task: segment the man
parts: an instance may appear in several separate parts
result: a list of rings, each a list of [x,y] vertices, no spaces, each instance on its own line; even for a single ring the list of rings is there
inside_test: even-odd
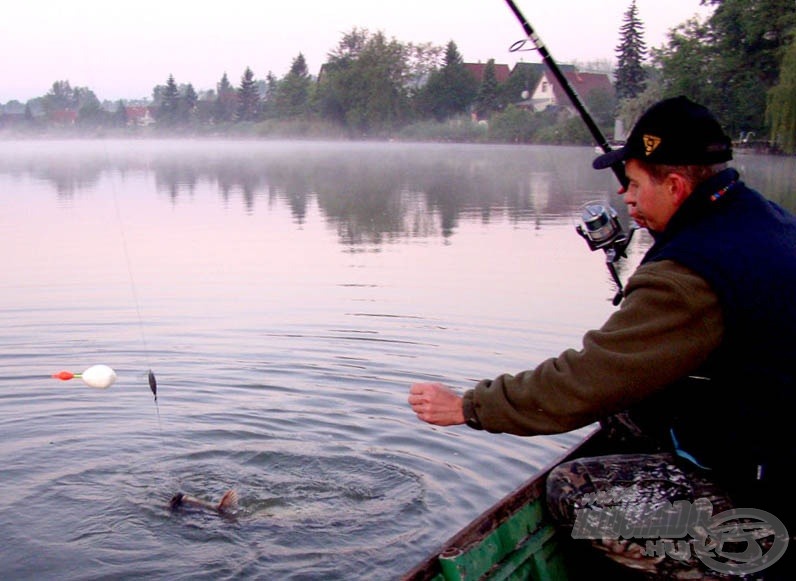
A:
[[[625,286],[623,304],[600,329],[586,333],[581,350],[571,349],[531,370],[482,381],[461,396],[439,383],[416,383],[410,388],[409,403],[420,419],[439,426],[466,424],[473,428],[528,436],[564,432],[600,421],[611,438],[617,455],[581,460],[557,468],[548,479],[548,503],[554,516],[572,527],[578,511],[607,491],[639,506],[660,506],[667,501],[709,499],[715,514],[734,506],[765,510],[783,521],[793,535],[796,529],[783,472],[793,465],[796,403],[796,366],[790,359],[796,352],[796,218],[746,186],[727,164],[732,158],[731,142],[708,110],[682,96],[656,103],[638,120],[624,147],[599,156],[592,165],[600,170],[622,162],[629,182],[623,193],[631,217],[652,235],[654,243]],[[662,570],[705,566],[691,558],[688,562],[644,554],[645,543],[620,543],[609,539],[595,542],[636,567],[662,574]],[[643,526],[643,513],[634,522]]]

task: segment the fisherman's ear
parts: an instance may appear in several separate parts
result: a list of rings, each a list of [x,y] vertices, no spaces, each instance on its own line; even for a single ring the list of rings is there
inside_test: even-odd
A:
[[[672,172],[666,177],[666,185],[673,202],[678,206],[681,205],[690,194],[693,189],[691,181],[684,176],[678,173]]]

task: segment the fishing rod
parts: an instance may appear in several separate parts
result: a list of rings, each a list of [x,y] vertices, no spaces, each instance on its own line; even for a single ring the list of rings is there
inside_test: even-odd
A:
[[[624,295],[623,286],[616,269],[615,264],[619,259],[626,256],[626,250],[635,228],[630,227],[628,234],[624,232],[614,209],[597,202],[589,202],[584,208],[582,216],[582,225],[577,225],[576,230],[586,241],[592,251],[602,249],[606,256],[606,265],[619,290],[611,301],[615,306],[620,303]],[[612,151],[611,147],[578,95],[554,60],[539,36],[533,29],[513,0],[505,0],[523,28],[526,38],[514,43],[509,50],[515,52],[520,50],[529,39],[578,112],[600,148],[606,153]],[[629,183],[622,162],[616,162],[610,166],[624,191]]]
[[[522,26],[528,38],[515,42],[510,49],[511,53],[519,50],[530,39],[541,56],[543,60],[565,92],[599,146],[606,153],[613,150],[588,111],[575,90],[564,75],[540,38],[523,15],[513,0],[506,0],[506,2]],[[610,166],[623,188],[627,187],[628,181],[624,171],[624,166],[620,161]]]

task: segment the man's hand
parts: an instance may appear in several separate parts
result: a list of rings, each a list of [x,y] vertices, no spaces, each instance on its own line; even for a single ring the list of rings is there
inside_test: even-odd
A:
[[[463,413],[462,398],[449,388],[439,383],[416,383],[411,386],[408,402],[419,419],[434,425],[445,426],[464,424],[465,420]]]

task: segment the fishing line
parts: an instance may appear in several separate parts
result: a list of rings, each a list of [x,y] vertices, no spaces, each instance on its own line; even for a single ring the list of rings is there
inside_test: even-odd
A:
[[[147,381],[154,398],[158,425],[159,443],[161,449],[160,462],[165,462],[165,455],[166,445],[159,408],[157,393],[157,380],[151,367],[150,355],[139,297],[138,290],[135,280],[129,248],[116,187],[116,177],[105,144],[106,162],[111,169],[111,192],[117,220],[130,286],[131,292],[135,306],[139,331],[144,350],[144,357],[148,368]],[[169,466],[161,470],[166,474],[167,478],[176,480],[176,488],[182,488],[182,478]]]
[[[107,142],[103,141],[103,150],[106,166],[110,168],[110,187],[126,266],[132,295],[135,306],[139,331],[144,351],[144,355],[148,369],[147,379],[150,389],[153,394],[157,414],[159,431],[162,439],[162,428],[157,397],[157,382],[152,369],[149,353],[149,349],[145,332],[138,291],[133,274],[132,263],[130,256],[126,235],[117,194],[116,179],[108,149]],[[83,44],[79,43],[78,48],[82,54],[82,61],[91,63],[90,70],[98,70],[96,59],[100,53],[90,50]],[[118,106],[124,107],[123,101],[119,99]],[[93,91],[91,87],[86,88]],[[94,97],[98,99],[95,93]]]
[[[112,173],[111,182],[111,192],[120,233],[121,242],[131,290],[136,312],[139,331],[141,336],[144,352],[144,357],[146,361],[148,369],[147,378],[151,393],[153,393],[157,416],[159,432],[162,440],[163,439],[162,426],[157,395],[157,381],[153,372],[150,359],[149,349],[146,336],[135,277],[133,276],[132,263],[129,252],[126,235],[121,214],[120,207],[117,197],[115,178]],[[107,145],[106,147],[106,162],[110,161],[107,155]]]
[[[157,390],[157,380],[153,371],[139,292],[134,273],[133,265],[130,253],[127,234],[124,224],[118,192],[120,188],[117,173],[122,170],[114,167],[107,141],[103,140],[102,150],[105,158],[105,164],[109,171],[110,188],[129,284],[130,291],[134,304],[138,329],[144,353],[144,359],[147,369],[147,382],[154,399],[158,428],[158,439],[160,451],[157,462],[161,464],[166,461],[166,445],[159,406]],[[166,467],[161,466],[156,471],[166,475],[167,480],[176,480],[176,486],[181,489],[182,479],[179,475],[175,474],[171,465],[167,463]],[[86,61],[91,63],[97,56],[97,51],[88,51],[85,46],[80,45]],[[124,103],[121,99],[117,102],[119,107],[124,107]],[[90,70],[97,70],[96,61]]]

